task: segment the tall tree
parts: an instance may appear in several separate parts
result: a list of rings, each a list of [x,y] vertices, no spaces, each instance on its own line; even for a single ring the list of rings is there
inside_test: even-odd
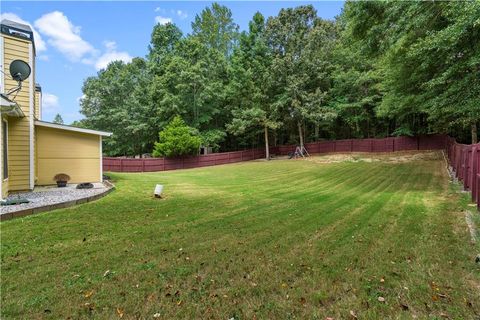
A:
[[[236,135],[244,134],[246,130],[261,128],[263,132],[264,141],[266,153],[266,158],[270,160],[269,147],[269,130],[274,130],[278,128],[280,124],[277,111],[272,103],[270,91],[270,82],[271,52],[267,44],[265,36],[265,18],[257,11],[249,25],[249,31],[241,33],[239,45],[233,53],[230,69],[230,75],[229,96],[231,100],[233,120],[227,127],[229,131]]]
[[[54,118],[52,122],[56,124],[64,124],[64,123],[63,119],[61,115],[57,113]]]
[[[211,7],[207,7],[199,14],[197,14],[192,24],[192,35],[197,38],[209,48],[214,49],[225,55],[232,53],[238,34],[239,27],[233,20],[231,10],[227,7],[214,2]]]
[[[445,132],[459,126],[470,127],[472,132],[472,141],[476,141],[476,126],[480,119],[480,106],[477,99],[480,94],[480,80],[478,76],[480,48],[478,40],[480,33],[480,3],[473,2],[383,2],[373,3],[359,2],[346,4],[344,13],[352,36],[361,44],[370,58],[376,59],[377,68],[382,72],[382,86],[384,94],[379,110],[379,114],[393,116],[401,123],[400,128],[405,127],[415,134],[431,132]]]
[[[99,71],[96,77],[90,77],[85,81],[82,89],[84,95],[81,101],[81,113],[85,115],[87,119],[86,124],[90,127],[102,130],[113,132],[112,138],[105,140],[105,150],[108,155],[133,155],[150,151],[156,139],[156,129],[153,122],[153,106],[149,98],[148,89],[149,77],[146,62],[140,58],[134,58],[131,63],[126,64],[120,61],[111,62],[106,69]]]
[[[273,52],[272,69],[272,78],[275,83],[275,103],[278,109],[282,109],[286,121],[293,122],[297,125],[300,147],[304,147],[304,127],[305,121],[313,121],[317,123],[323,119],[333,116],[333,112],[327,105],[322,103],[322,98],[329,89],[330,81],[326,77],[329,68],[327,57],[322,50],[322,46],[329,46],[334,37],[334,29],[330,24],[319,19],[312,5],[300,6],[293,9],[282,9],[277,17],[268,18],[266,30],[268,40]]]

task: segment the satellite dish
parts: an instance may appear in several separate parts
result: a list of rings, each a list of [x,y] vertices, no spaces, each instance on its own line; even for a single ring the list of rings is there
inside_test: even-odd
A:
[[[31,67],[25,62],[21,60],[15,60],[11,62],[10,67],[10,73],[13,79],[17,81],[23,81],[29,77],[31,73]]]

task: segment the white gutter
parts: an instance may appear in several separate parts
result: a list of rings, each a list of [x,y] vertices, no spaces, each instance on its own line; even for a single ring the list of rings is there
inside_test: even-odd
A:
[[[39,120],[35,121],[35,126],[39,126],[51,128],[64,130],[77,132],[96,135],[109,137],[113,134],[111,132],[107,132],[89,129],[75,127],[66,125],[62,125],[43,121],[38,121]]]

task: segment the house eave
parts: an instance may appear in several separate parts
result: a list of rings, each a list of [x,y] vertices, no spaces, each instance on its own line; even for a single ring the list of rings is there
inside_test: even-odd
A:
[[[2,115],[6,115],[12,117],[23,117],[25,116],[23,112],[16,102],[15,102],[11,100],[7,97],[1,93],[0,98],[0,111]]]
[[[39,126],[44,127],[57,129],[69,131],[77,132],[102,136],[109,137],[113,134],[111,132],[107,132],[89,129],[81,128],[76,127],[72,126],[57,124],[49,122],[37,120],[35,122],[35,126]]]

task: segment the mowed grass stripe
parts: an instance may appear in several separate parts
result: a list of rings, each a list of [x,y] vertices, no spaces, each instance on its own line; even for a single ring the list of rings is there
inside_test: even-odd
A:
[[[450,318],[472,318],[479,312],[478,299],[479,268],[472,263],[468,239],[457,196],[449,191],[442,161],[420,161],[408,163],[350,163],[318,164],[306,161],[271,161],[246,163],[182,171],[141,174],[112,174],[118,187],[116,191],[100,201],[64,210],[2,223],[1,264],[2,278],[2,318],[117,318],[117,308],[122,308],[126,319],[151,318],[158,312],[162,318],[245,319],[300,319],[348,318],[352,309],[363,319],[435,318],[446,312]],[[165,198],[159,201],[151,196],[155,183],[165,184]],[[432,301],[432,281],[449,297]],[[376,300],[380,296],[387,298],[385,304]]]

